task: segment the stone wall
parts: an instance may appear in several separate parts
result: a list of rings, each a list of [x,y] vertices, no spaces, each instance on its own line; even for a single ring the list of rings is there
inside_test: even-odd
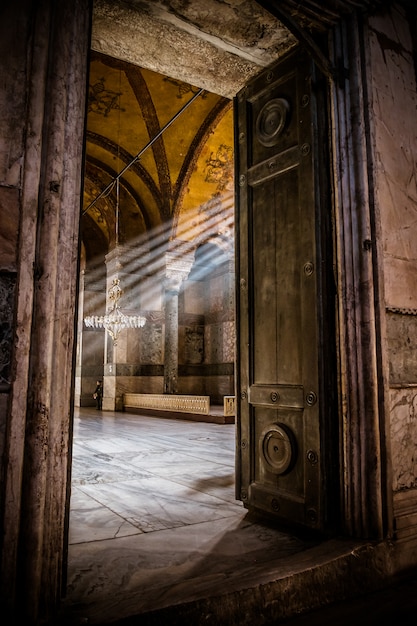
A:
[[[162,291],[159,298],[154,298],[157,309],[144,311],[139,305],[138,310],[147,317],[145,327],[138,329],[126,329],[120,333],[116,347],[102,329],[86,329],[82,323],[82,316],[105,311],[105,290],[101,280],[89,280],[87,271],[82,278],[80,292],[78,350],[75,397],[78,406],[94,406],[92,395],[97,379],[104,376],[103,410],[111,410],[120,405],[123,394],[128,393],[163,394],[164,374],[164,348],[165,326],[162,305]],[[211,403],[223,405],[223,396],[234,395],[235,327],[234,292],[234,262],[226,261],[214,268],[210,268],[197,280],[191,279],[184,281],[179,297],[178,342],[178,394],[209,395]],[[160,291],[162,283],[159,278],[154,278],[154,284],[146,286],[153,293]],[[135,311],[135,301],[130,308]]]
[[[87,57],[89,40],[90,6],[86,0],[72,0],[66,3],[45,2],[39,3],[18,0],[2,4],[0,27],[0,48],[2,63],[2,87],[0,91],[0,219],[1,349],[2,376],[0,426],[2,436],[0,528],[1,606],[7,622],[7,609],[20,615],[23,623],[36,623],[38,614],[58,603],[61,595],[65,557],[67,484],[71,430],[69,418],[72,406],[72,374],[80,202],[81,195],[83,122],[85,116]]]
[[[179,321],[179,383],[180,393],[209,395],[212,404],[223,404],[223,396],[234,395],[235,324],[234,293],[234,267],[232,262],[224,262],[214,269],[208,270],[197,282],[191,278],[185,282],[181,298]]]
[[[417,379],[417,172],[416,168],[417,138],[416,111],[417,105],[416,78],[412,35],[405,14],[401,8],[394,5],[390,11],[370,19],[370,39],[372,86],[372,104],[374,116],[373,137],[375,156],[375,191],[377,216],[381,231],[380,261],[383,279],[381,287],[381,302],[385,298],[385,317],[382,328],[386,330],[386,351],[383,355],[387,364],[392,473],[397,534],[404,535],[404,528],[414,525],[417,534]],[[404,511],[406,502],[409,508],[405,522]],[[409,496],[399,493],[409,490]]]
[[[21,121],[26,117],[26,102],[24,97],[26,86],[26,67],[21,63],[24,57],[28,30],[28,16],[23,14],[16,14],[14,8],[10,5],[2,10],[2,22],[10,26],[2,29],[0,40],[0,57],[8,60],[2,67],[2,87],[0,91],[0,449],[1,461],[3,457],[9,394],[11,389],[12,375],[11,362],[12,356],[14,305],[17,276],[18,238],[20,214],[20,204],[24,147],[24,126]]]

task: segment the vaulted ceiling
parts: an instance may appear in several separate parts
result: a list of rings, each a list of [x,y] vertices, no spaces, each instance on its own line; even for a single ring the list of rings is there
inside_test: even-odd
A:
[[[117,236],[121,243],[135,241],[149,248],[152,233],[165,231],[165,239],[177,238],[194,243],[207,239],[214,233],[231,233],[233,225],[233,122],[232,99],[248,80],[297,44],[299,32],[315,37],[319,36],[345,13],[356,8],[372,8],[378,0],[309,0],[302,2],[290,0],[94,0],[87,126],[84,207],[82,223],[82,238],[87,259],[104,254],[113,246]],[[164,128],[197,93],[199,93],[185,111],[163,132]]]
[[[246,83],[248,79],[273,62],[297,43],[300,33],[312,36],[320,35],[336,24],[340,17],[355,10],[370,10],[385,0],[276,0],[95,0],[92,39],[93,49],[200,87],[231,99]]]
[[[176,238],[197,244],[222,230],[230,233],[233,226],[233,116],[232,101],[178,80],[111,57],[93,52],[91,56],[86,141],[86,155],[82,233],[87,259],[104,254],[115,245],[116,235],[120,244],[139,245],[149,250],[153,245],[152,238]]]

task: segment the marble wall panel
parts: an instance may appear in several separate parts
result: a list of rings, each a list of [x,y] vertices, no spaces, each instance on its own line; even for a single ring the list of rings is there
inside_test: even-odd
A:
[[[96,381],[103,378],[104,363],[105,331],[102,329],[98,330],[94,329],[83,329],[81,339],[83,348],[82,351],[82,363],[76,367],[75,386],[75,406],[93,406],[95,403],[92,395],[96,385]]]
[[[209,295],[210,293],[209,302],[209,311],[211,314],[215,313],[219,313],[223,311],[224,307],[225,281],[225,276],[215,276],[210,280],[209,285]]]
[[[417,487],[417,386],[410,388],[405,388],[391,389],[390,393],[391,429],[391,445],[393,476],[393,490],[398,491]]]
[[[380,219],[384,260],[385,293],[387,304],[394,307],[417,308],[417,248],[416,244],[417,192],[416,154],[417,150],[417,126],[415,122],[417,98],[412,39],[405,15],[396,7],[379,16],[370,17],[370,36],[372,91],[372,104],[374,116],[373,134],[375,157],[375,181],[376,211]]]
[[[201,326],[184,327],[184,363],[189,364],[196,364],[203,363],[204,359],[204,327]]]
[[[223,363],[223,324],[210,324],[205,327],[205,363]]]
[[[101,373],[95,376],[89,377],[83,377],[81,381],[80,387],[80,392],[75,394],[75,406],[86,407],[92,406],[96,406],[96,402],[93,397],[93,394],[97,384],[97,380],[103,379],[103,374]]]
[[[140,347],[139,345],[140,353],[140,362],[143,364],[159,364],[163,363],[163,331],[161,323],[153,323],[148,321],[142,329]]]
[[[417,384],[417,315],[405,315],[393,313],[387,313],[387,330],[390,379],[390,384]]]
[[[236,338],[235,325],[234,321],[223,322],[223,362],[234,362],[235,358]]]
[[[142,377],[136,376],[117,376],[116,383],[117,394],[122,395],[125,393],[143,393],[141,390]]]
[[[126,363],[138,363],[140,358],[140,351],[142,343],[143,332],[143,328],[141,329],[126,329],[125,332],[127,340],[126,345]]]
[[[106,296],[106,269],[103,256],[103,259],[97,258],[94,259],[94,265],[89,266],[84,268],[82,272],[82,281],[84,288],[87,292],[101,292],[102,296],[102,300],[105,304]]]
[[[184,289],[181,295],[180,299],[183,303],[183,310],[185,314],[203,315],[205,310],[205,292],[206,290],[204,282],[188,280],[184,285]]]

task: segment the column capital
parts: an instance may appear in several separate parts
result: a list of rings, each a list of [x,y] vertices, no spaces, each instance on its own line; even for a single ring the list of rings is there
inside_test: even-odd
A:
[[[120,271],[131,274],[140,274],[148,261],[148,255],[145,255],[135,247],[127,245],[118,245],[107,253],[105,256],[105,262],[108,274],[120,272]]]
[[[188,252],[180,253],[176,252],[167,252],[165,255],[165,287],[166,291],[179,292],[182,282],[185,281],[189,274],[194,261],[194,251]]]

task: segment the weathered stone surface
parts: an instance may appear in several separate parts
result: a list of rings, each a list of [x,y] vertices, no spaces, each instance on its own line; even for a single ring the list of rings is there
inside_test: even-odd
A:
[[[224,362],[234,363],[235,359],[236,349],[236,334],[235,325],[233,321],[226,321],[223,325],[223,356]]]
[[[13,316],[12,388],[9,401],[5,460],[3,464],[1,513],[2,525],[1,597],[3,609],[17,610],[23,622],[34,623],[60,600],[64,562],[66,486],[67,482],[76,289],[78,277],[78,242],[86,82],[86,63],[89,40],[89,3],[84,0],[73,0],[67,3],[5,2],[0,23],[3,66],[0,108],[0,177],[4,185],[21,189],[19,224],[19,265]]]
[[[161,323],[157,323],[147,322],[147,323],[142,330],[142,340],[140,344],[140,362],[154,365],[163,363],[163,332]]]
[[[193,326],[191,327],[185,327],[184,338],[184,346],[183,350],[185,363],[198,364],[203,362],[204,356],[204,326]]]
[[[417,252],[416,239],[417,197],[416,155],[417,147],[417,127],[409,121],[415,117],[417,98],[411,36],[405,21],[398,19],[392,13],[385,18],[373,16],[370,20],[371,30],[370,34],[372,69],[372,104],[374,116],[375,180],[375,189],[383,236],[385,292],[387,304],[396,307],[417,308]]]
[[[132,10],[122,3],[100,0],[94,3],[92,49],[167,75],[231,99],[250,78],[295,44],[295,38],[277,21],[254,2],[246,0],[238,6],[216,0],[189,3],[131,2]]]
[[[396,385],[417,384],[417,315],[405,315],[393,313],[388,313],[387,319],[388,350],[390,373],[390,383]]]
[[[390,408],[391,412],[391,445],[393,476],[393,487],[394,491],[398,491],[417,487],[417,385],[412,388],[392,389],[390,392],[391,404]]]

